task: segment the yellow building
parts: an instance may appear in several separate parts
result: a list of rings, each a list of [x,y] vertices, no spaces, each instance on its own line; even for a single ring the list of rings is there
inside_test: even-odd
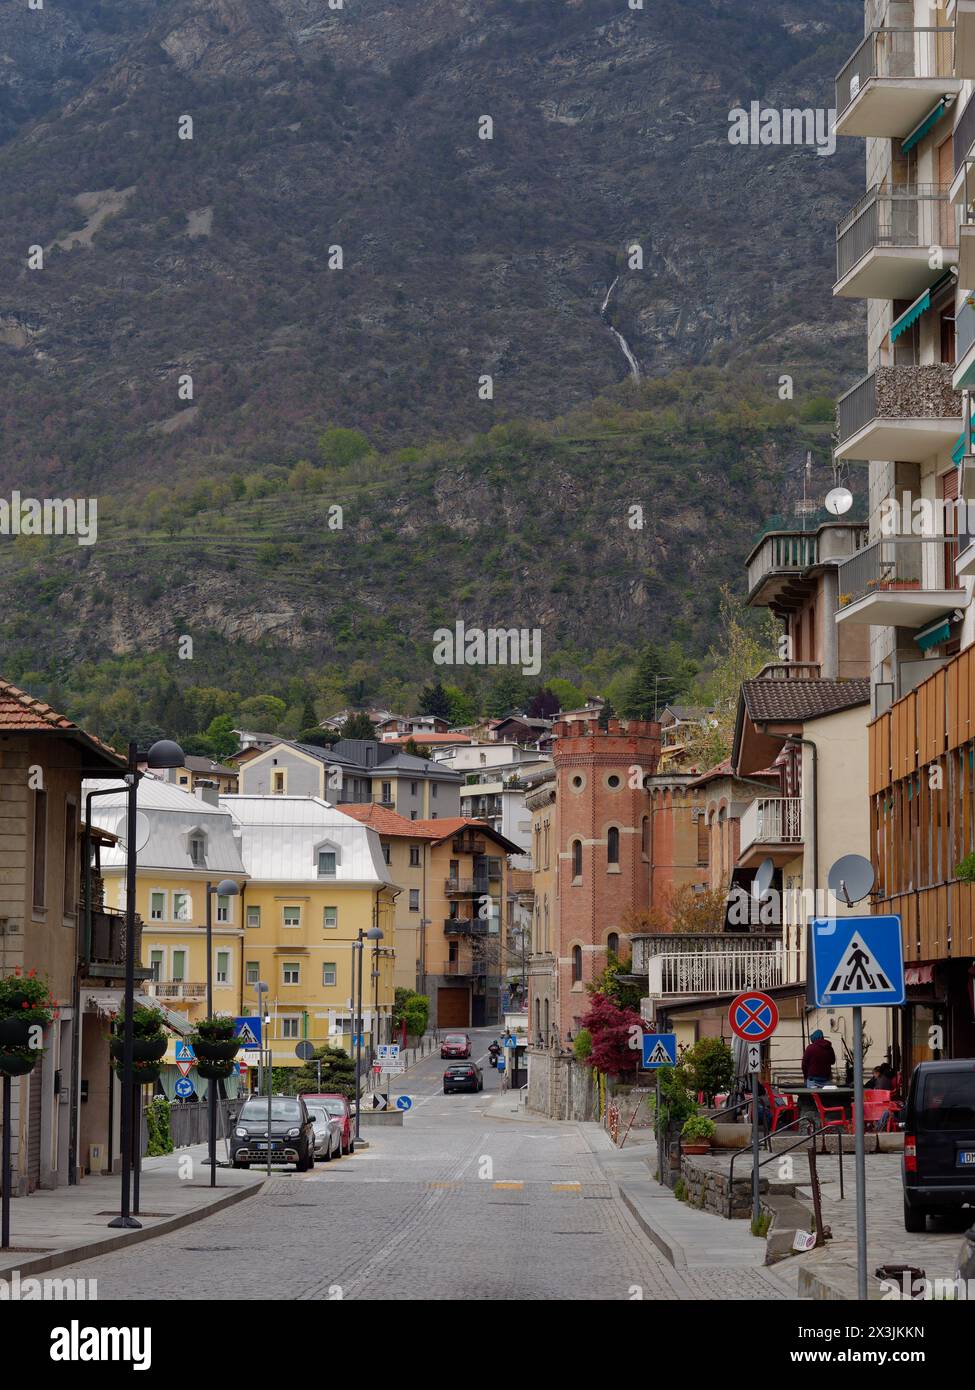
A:
[[[143,826],[138,852],[136,910],[142,920],[142,965],[152,973],[141,988],[145,994],[192,1024],[206,1015],[206,887],[228,878],[243,891],[247,879],[233,820],[210,793],[193,794],[149,775],[140,782],[138,804]],[[212,981],[214,1014],[238,1015],[241,1011],[243,967],[243,897],[212,895]],[[106,905],[124,911],[126,851],[121,843],[101,850],[101,867]],[[118,790],[92,799],[92,823],[124,837],[127,793],[123,785]],[[171,1099],[178,1074],[172,1042],[161,1081]],[[107,789],[115,783],[86,783],[86,790]]]
[[[242,989],[240,1014],[258,1013],[257,982],[266,982],[273,1063],[280,1066],[300,1065],[294,1049],[302,1041],[351,1048],[358,934],[377,926],[385,933],[381,942],[364,942],[362,1019],[366,1045],[391,1040],[395,960],[394,901],[398,890],[384,857],[377,832],[317,796],[229,795],[219,803],[233,820],[248,881],[242,904]]]

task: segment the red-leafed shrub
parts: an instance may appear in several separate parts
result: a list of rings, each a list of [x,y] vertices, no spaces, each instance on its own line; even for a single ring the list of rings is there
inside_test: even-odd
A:
[[[588,1030],[592,1038],[592,1046],[588,1061],[605,1074],[621,1074],[636,1071],[642,1056],[642,1035],[647,1030],[639,1015],[632,1010],[620,1008],[604,995],[597,993],[592,996],[589,1012],[580,1020],[580,1028]]]

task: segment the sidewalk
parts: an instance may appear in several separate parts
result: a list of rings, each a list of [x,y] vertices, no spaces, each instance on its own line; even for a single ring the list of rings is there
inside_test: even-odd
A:
[[[16,1268],[23,1276],[39,1274],[194,1222],[258,1192],[265,1178],[262,1172],[218,1167],[216,1189],[210,1189],[206,1144],[198,1144],[162,1157],[144,1159],[140,1184],[141,1230],[112,1230],[107,1224],[119,1211],[120,1175],[87,1177],[79,1185],[38,1191],[28,1197],[11,1200],[11,1250],[0,1250],[0,1278]],[[193,1161],[190,1177],[179,1177],[179,1164],[189,1156]]]

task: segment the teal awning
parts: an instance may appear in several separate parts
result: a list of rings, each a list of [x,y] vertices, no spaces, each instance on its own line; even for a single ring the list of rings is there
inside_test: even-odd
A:
[[[922,313],[930,307],[931,301],[931,289],[928,289],[895,321],[890,330],[890,338],[891,344],[904,332],[915,323]]]
[[[964,429],[952,452],[952,459],[956,467],[960,467],[962,457],[965,455],[966,433]],[[973,411],[973,418],[975,418],[975,411]]]
[[[949,620],[945,617],[916,634],[914,640],[922,651],[927,651],[933,647],[949,640],[950,632]]]
[[[908,136],[902,141],[901,152],[906,153],[918,143],[932,128],[945,112],[947,108],[945,99],[943,97],[932,110]]]

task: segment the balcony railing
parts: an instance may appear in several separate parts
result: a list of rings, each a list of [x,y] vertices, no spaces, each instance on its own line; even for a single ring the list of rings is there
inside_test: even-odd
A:
[[[742,814],[740,830],[740,841],[742,853],[752,844],[802,844],[802,832],[801,799],[797,797],[761,797],[751,802]]]
[[[935,244],[950,248],[956,245],[955,216],[946,185],[930,184],[891,190],[871,189],[837,226],[837,282],[841,281],[870,251],[882,248],[926,249]]]
[[[490,924],[489,919],[462,918],[444,918],[444,931],[446,935],[488,935]]]
[[[634,975],[648,975],[650,959],[663,955],[736,955],[744,951],[753,953],[782,950],[782,932],[765,931],[741,933],[672,933],[664,932],[635,935],[632,939],[632,971]]]
[[[855,384],[837,402],[838,446],[840,450],[870,424],[880,421],[896,422],[958,420],[958,432],[961,432],[961,398],[952,386],[953,368],[949,363],[925,366],[908,365],[881,367]],[[939,441],[932,436],[929,453],[936,451]],[[872,454],[868,457],[885,458],[884,454]],[[901,453],[891,457],[910,457]]]
[[[953,145],[953,160],[954,172],[957,176],[970,153],[975,142],[975,92],[969,98],[957,122],[952,135]]]
[[[958,539],[950,536],[929,537],[882,537],[839,566],[838,582],[842,608],[872,593],[906,591],[937,592],[959,588],[954,575],[954,561],[957,557]]]
[[[785,957],[781,949],[711,953],[704,952],[656,955],[649,959],[648,994],[652,997],[734,994],[747,989],[767,990],[785,983]]]
[[[801,661],[775,661],[764,665],[754,679],[816,679],[820,678],[821,668],[820,663]]]
[[[915,79],[953,76],[953,30],[949,28],[880,28],[872,31],[864,38],[835,79],[835,105],[839,119],[870,79]]]
[[[750,560],[747,575],[749,592],[754,591],[764,578],[772,574],[785,571],[800,572],[817,562],[817,538],[814,533],[792,532],[776,532],[766,536]]]
[[[206,999],[206,984],[199,982],[147,980],[145,984],[146,992],[154,998],[176,1000],[195,1000]]]
[[[479,977],[488,974],[487,962],[470,959],[444,962],[442,974],[454,976]]]
[[[449,877],[445,882],[444,892],[448,896],[461,896],[482,895],[490,893],[490,884],[487,878],[454,879]]]
[[[956,363],[960,364],[975,342],[975,305],[966,301],[962,306],[955,319],[956,344]]]
[[[109,909],[93,909],[91,916],[91,931],[90,962],[94,964],[108,964],[120,966],[125,964],[126,922],[125,913]]]

